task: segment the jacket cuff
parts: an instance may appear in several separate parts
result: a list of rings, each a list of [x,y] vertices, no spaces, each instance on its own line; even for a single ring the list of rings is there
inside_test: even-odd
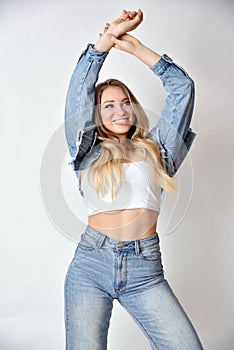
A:
[[[173,62],[173,61],[170,57],[165,54],[163,54],[160,59],[154,66],[150,67],[150,68],[155,74],[159,76],[162,75]]]
[[[102,62],[104,61],[109,52],[103,52],[95,50],[93,46],[95,46],[92,44],[88,44],[87,47],[83,53],[88,59],[93,61]]]

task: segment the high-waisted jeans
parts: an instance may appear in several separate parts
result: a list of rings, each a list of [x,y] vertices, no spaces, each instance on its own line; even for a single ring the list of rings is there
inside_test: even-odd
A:
[[[65,314],[66,336],[66,350],[106,350],[108,329],[112,311],[113,302],[115,298],[126,309],[144,333],[148,340],[152,349],[169,350],[201,350],[202,346],[196,333],[190,321],[164,277],[159,244],[159,238],[157,233],[144,239],[133,241],[116,241],[88,226],[82,236],[68,270],[65,282]]]

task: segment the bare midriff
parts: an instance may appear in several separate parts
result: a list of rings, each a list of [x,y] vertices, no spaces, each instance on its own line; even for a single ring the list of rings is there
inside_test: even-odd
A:
[[[157,223],[159,212],[154,210],[143,208],[137,209],[131,209],[119,210],[101,213],[96,214],[89,216],[88,221],[89,225],[98,231],[110,237],[115,240],[122,241],[127,241],[136,240],[148,237],[156,233]]]

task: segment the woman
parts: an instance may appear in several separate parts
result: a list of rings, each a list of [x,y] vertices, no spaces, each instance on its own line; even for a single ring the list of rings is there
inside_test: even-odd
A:
[[[65,285],[66,350],[103,350],[107,348],[107,336],[114,298],[118,300],[134,319],[146,336],[152,349],[169,350],[197,350],[203,348],[192,325],[164,277],[157,231],[157,220],[160,209],[160,198],[162,190],[172,191],[176,188],[173,177],[189,150],[195,136],[189,126],[193,110],[194,96],[194,84],[190,77],[166,55],[161,56],[127,33],[137,27],[143,20],[142,11],[124,11],[119,19],[107,25],[94,46],[89,45],[82,54],[72,76],[67,96],[65,118],[67,139],[74,169],[78,178],[79,189],[89,208],[88,225],[80,240],[73,259],[67,273]],[[168,95],[161,117],[156,127],[148,132],[148,120],[142,107],[128,88],[118,80],[110,79],[96,86],[99,72],[105,59],[112,47],[131,54],[147,65],[155,75],[159,76]]]

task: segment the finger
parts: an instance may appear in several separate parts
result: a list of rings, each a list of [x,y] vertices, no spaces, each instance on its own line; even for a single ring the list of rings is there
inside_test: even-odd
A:
[[[121,18],[126,16],[127,15],[127,11],[124,9],[123,9],[121,14]]]
[[[140,18],[143,17],[143,13],[141,9],[138,9],[137,14]]]
[[[109,29],[110,25],[110,23],[106,23],[106,25],[103,30],[103,34],[104,33]]]
[[[137,14],[132,18],[131,17],[131,22],[137,24],[141,23],[143,19],[143,14],[141,10],[137,10],[139,11],[135,13]]]
[[[126,20],[128,19],[128,11],[124,10],[123,9],[122,14],[120,18],[125,21]]]
[[[129,12],[129,16],[132,20],[137,14],[137,12],[135,11],[131,11]]]
[[[112,34],[108,33],[107,36],[112,42],[114,45],[114,46],[118,46],[118,44],[122,41],[116,38],[118,37],[116,37]]]

